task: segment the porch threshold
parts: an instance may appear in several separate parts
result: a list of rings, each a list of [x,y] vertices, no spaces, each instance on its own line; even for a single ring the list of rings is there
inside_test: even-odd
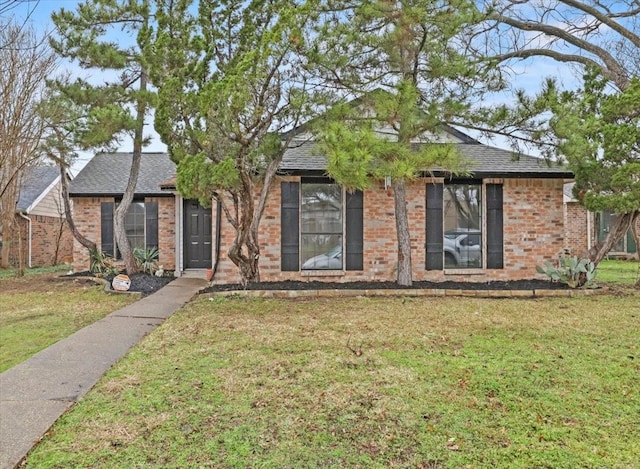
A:
[[[207,273],[209,269],[186,269],[182,271],[181,270],[180,277],[189,278],[194,278],[203,279],[207,280]]]

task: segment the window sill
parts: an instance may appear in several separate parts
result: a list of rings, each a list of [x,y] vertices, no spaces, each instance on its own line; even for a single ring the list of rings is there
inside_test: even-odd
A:
[[[472,269],[469,268],[465,269],[444,269],[444,274],[447,275],[480,275],[485,273],[484,269],[482,268],[474,268]]]
[[[342,270],[302,270],[301,272],[303,277],[309,278],[310,277],[341,277],[345,275],[345,272]]]

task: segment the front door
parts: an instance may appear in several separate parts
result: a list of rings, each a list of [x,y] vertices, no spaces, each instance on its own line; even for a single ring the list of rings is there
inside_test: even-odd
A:
[[[184,200],[184,254],[185,252],[184,265],[185,269],[194,268],[211,268],[212,262],[212,221],[211,208],[205,208],[201,206],[197,200]]]

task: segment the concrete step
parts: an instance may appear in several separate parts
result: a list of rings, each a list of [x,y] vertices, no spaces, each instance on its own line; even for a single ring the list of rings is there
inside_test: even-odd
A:
[[[188,278],[194,278],[203,279],[207,280],[207,273],[208,269],[187,269],[183,271],[182,270],[181,277]]]

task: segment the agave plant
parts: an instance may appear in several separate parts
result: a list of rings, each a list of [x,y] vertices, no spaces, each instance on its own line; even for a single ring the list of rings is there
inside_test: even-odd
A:
[[[134,248],[134,257],[138,266],[143,272],[153,275],[157,268],[157,264],[159,257],[159,252],[157,248],[146,249],[138,248]]]
[[[93,250],[90,254],[90,272],[99,276],[108,276],[117,274],[119,271],[114,259],[110,256],[101,251],[97,250]]]
[[[593,287],[597,272],[596,266],[593,262],[585,258],[579,260],[577,256],[561,258],[557,267],[550,262],[546,260],[543,266],[536,266],[537,272],[548,276],[553,281],[557,281],[567,284],[570,288],[585,287]]]

